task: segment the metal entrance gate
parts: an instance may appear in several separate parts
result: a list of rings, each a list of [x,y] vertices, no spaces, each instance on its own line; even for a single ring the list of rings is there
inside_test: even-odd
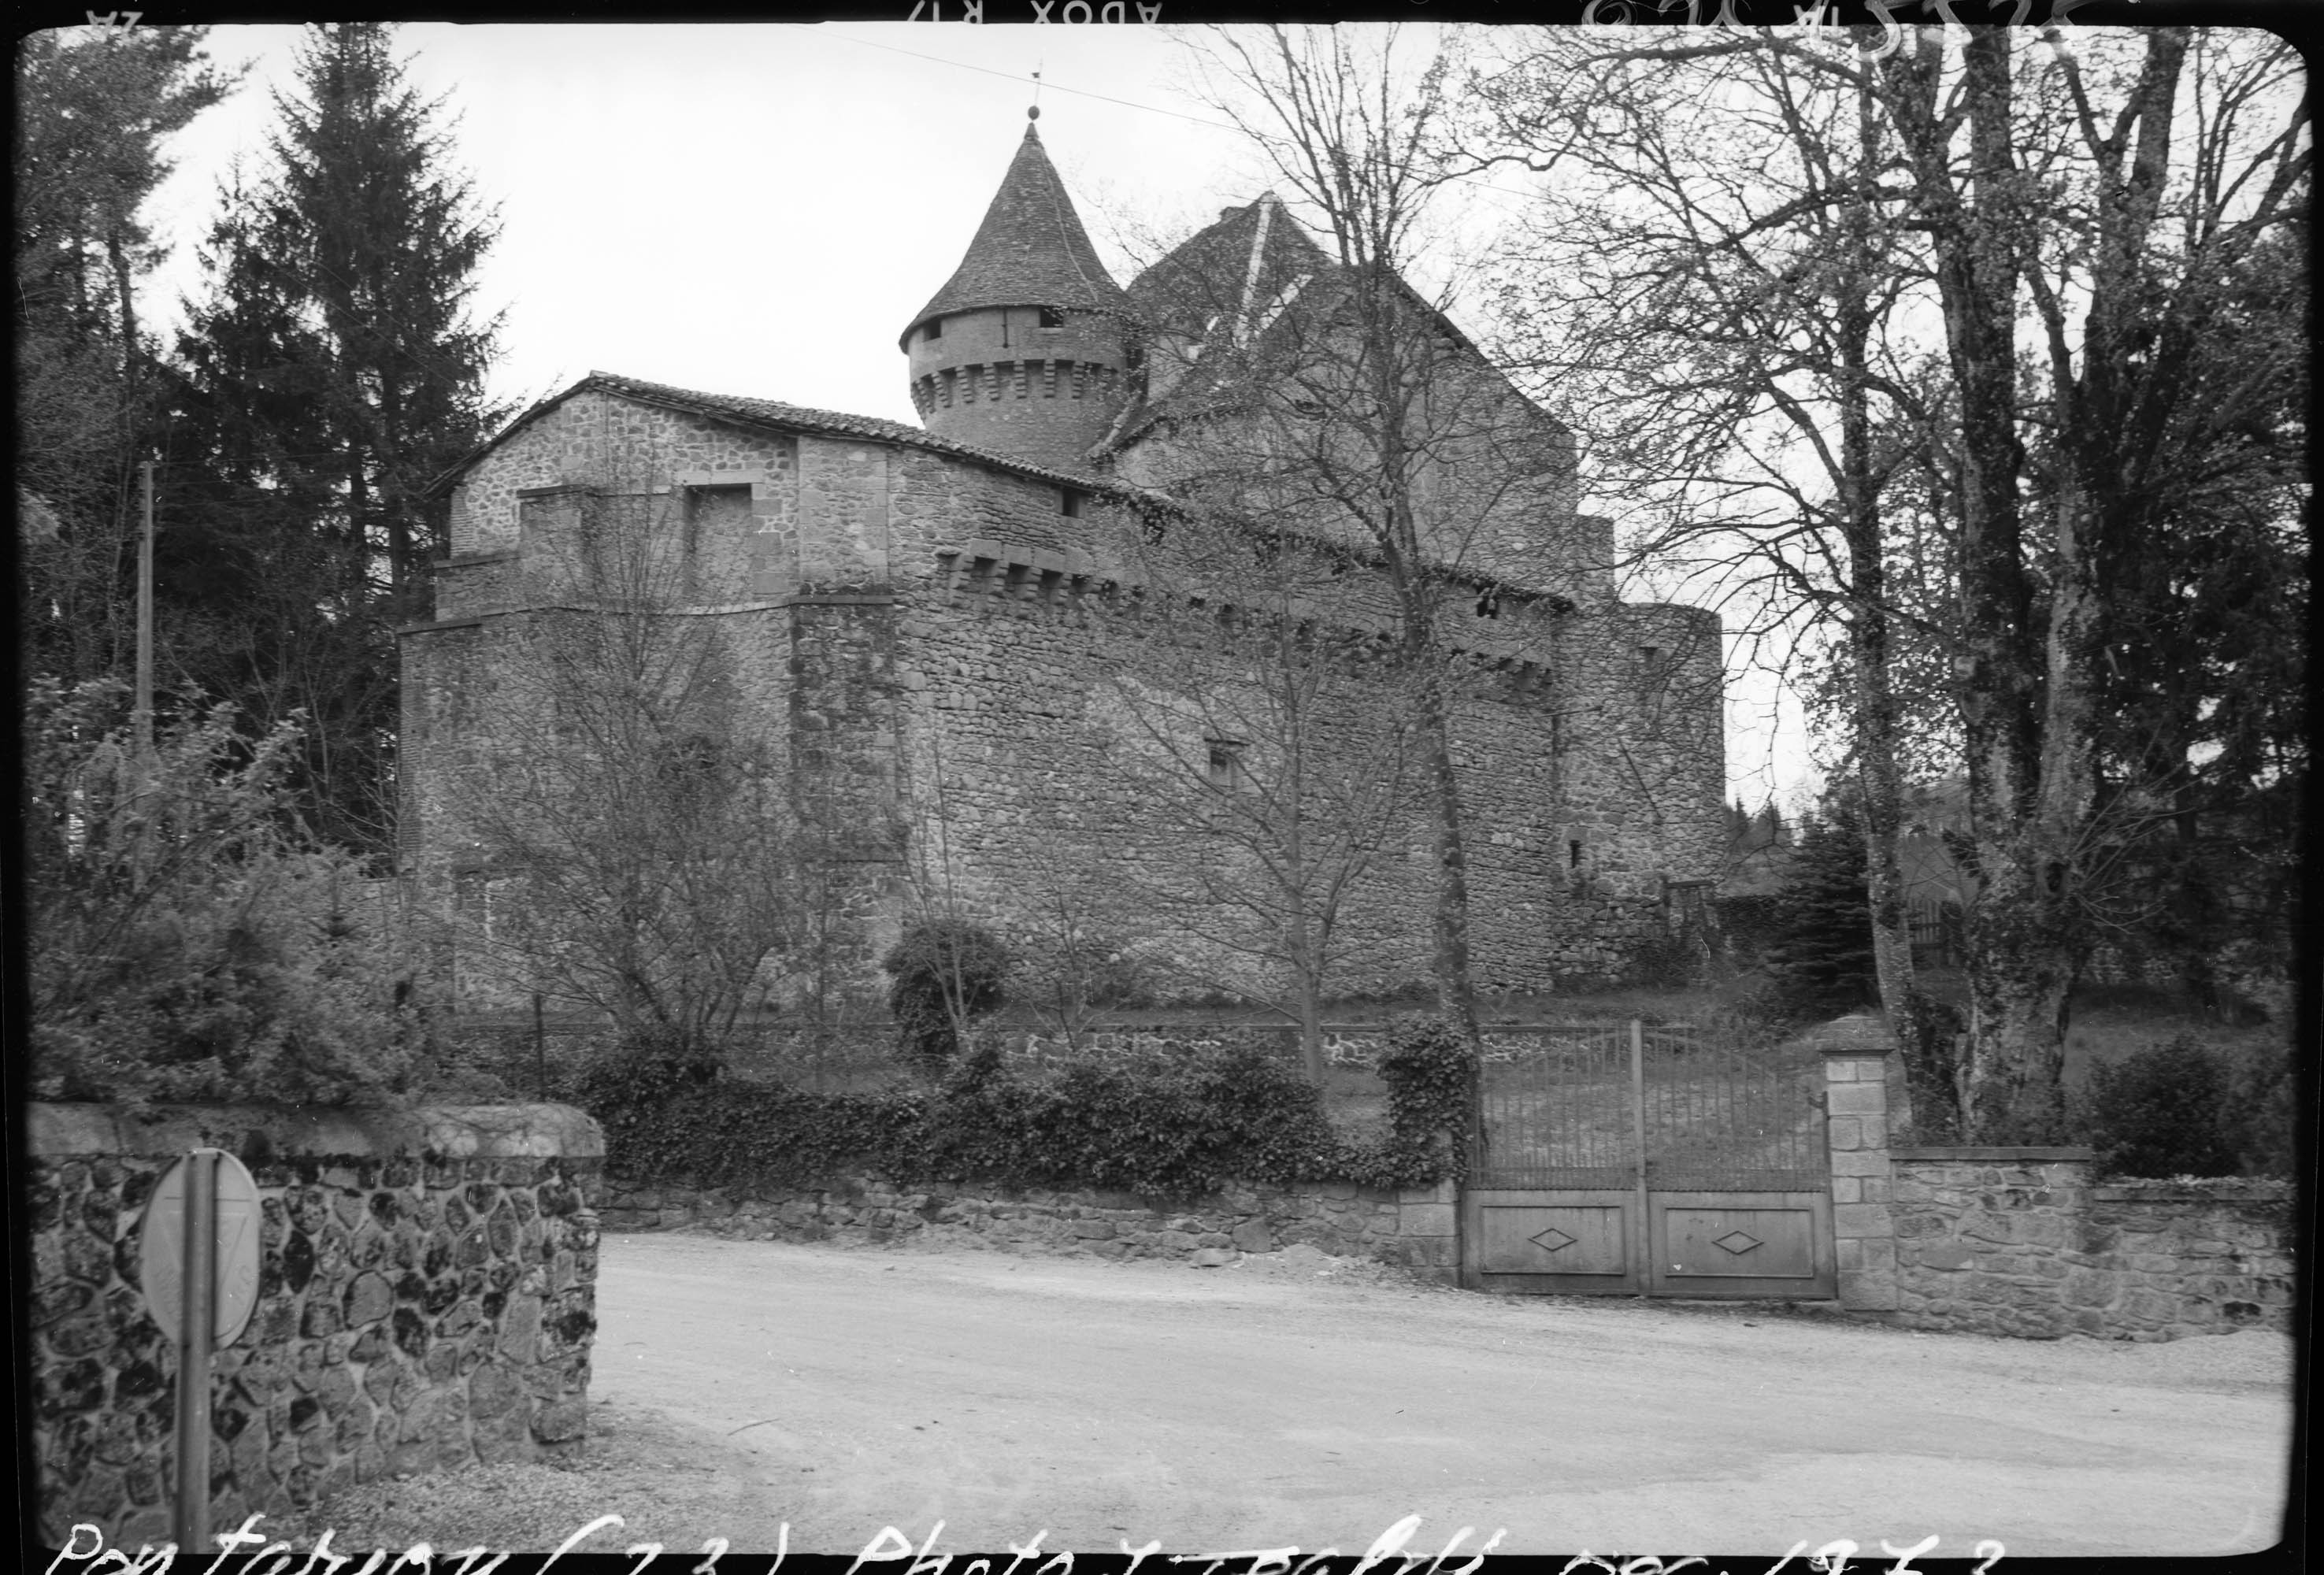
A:
[[[1542,1029],[1534,1041],[1490,1050],[1482,1070],[1480,1140],[1462,1201],[1465,1280],[1476,1289],[1527,1294],[1826,1299],[1837,1294],[1821,1064],[1812,1045],[1765,1046],[1690,1027],[1650,1027],[1636,1023]]]

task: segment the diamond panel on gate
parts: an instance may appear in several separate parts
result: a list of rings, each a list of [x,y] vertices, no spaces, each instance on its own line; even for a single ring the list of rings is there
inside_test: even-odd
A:
[[[1545,1250],[1553,1253],[1573,1244],[1577,1239],[1555,1228],[1552,1227],[1532,1236],[1528,1239],[1540,1246]]]
[[[1713,1244],[1731,1254],[1738,1256],[1762,1245],[1762,1241],[1738,1230],[1715,1239]]]

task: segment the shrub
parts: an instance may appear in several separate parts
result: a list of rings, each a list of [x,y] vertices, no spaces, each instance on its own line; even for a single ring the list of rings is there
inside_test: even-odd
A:
[[[976,1039],[936,1090],[817,1095],[779,1085],[697,1080],[690,1069],[646,1054],[610,1057],[585,1079],[579,1099],[604,1127],[608,1166],[621,1174],[716,1185],[742,1182],[796,1184],[827,1179],[851,1166],[867,1167],[904,1184],[981,1178],[1006,1185],[1111,1188],[1159,1196],[1199,1196],[1233,1180],[1267,1183],[1331,1179],[1379,1186],[1426,1185],[1454,1167],[1473,1098],[1474,1060],[1458,1033],[1439,1023],[1400,1026],[1381,1070],[1391,1089],[1390,1137],[1379,1146],[1350,1144],[1332,1128],[1314,1087],[1250,1044],[1185,1046],[1170,1064],[1127,1069],[1080,1064],[1043,1081],[1010,1076]]]
[[[1668,926],[1653,931],[1628,953],[1620,982],[1632,988],[1664,989],[1680,988],[1691,982],[1698,968],[1699,956],[1685,933]]]
[[[1441,1018],[1410,1018],[1394,1025],[1377,1070],[1390,1096],[1390,1132],[1373,1168],[1379,1185],[1420,1185],[1449,1174],[1457,1180],[1465,1174],[1469,1134],[1477,1112],[1479,1065],[1474,1049],[1453,1024]],[[1442,1148],[1450,1134],[1450,1153]]]
[[[26,891],[35,1098],[119,1101],[254,1101],[328,1103],[407,1094],[425,1074],[439,1046],[424,980],[394,887],[369,877],[351,854],[313,843],[296,820],[283,780],[300,736],[288,724],[254,741],[238,733],[230,707],[215,707],[164,729],[142,761],[122,717],[120,685],[98,682],[67,693],[51,684],[35,686],[26,718]]]
[[[1005,1000],[1004,983],[1013,961],[1002,943],[982,926],[966,920],[945,918],[919,920],[908,926],[881,964],[891,977],[890,1005],[899,1028],[900,1047],[907,1058],[933,1072],[950,1063],[959,1054],[961,1036],[978,1019],[996,1010]]]
[[[2232,1101],[2228,1070],[2218,1056],[2190,1036],[2182,1036],[2163,1045],[2149,1047],[2095,1071],[2085,1126],[2102,1174],[2135,1177],[2214,1176],[2239,1174],[2240,1120]]]
[[[1781,904],[1773,894],[1756,893],[1715,897],[1710,905],[1729,955],[1738,963],[1755,963],[1764,955],[1777,923]]]

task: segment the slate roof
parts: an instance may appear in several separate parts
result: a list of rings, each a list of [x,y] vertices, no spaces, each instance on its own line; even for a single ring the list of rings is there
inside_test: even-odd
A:
[[[1126,292],[1132,311],[1150,339],[1174,336],[1200,345],[1195,364],[1182,370],[1165,393],[1133,397],[1107,437],[1107,449],[1120,449],[1157,425],[1198,413],[1214,401],[1233,401],[1255,362],[1237,351],[1251,350],[1263,367],[1267,345],[1296,334],[1315,334],[1329,322],[1349,284],[1350,272],[1308,233],[1270,191],[1249,205],[1222,211],[1220,220],[1193,235],[1134,279]],[[1459,327],[1398,277],[1394,285],[1420,321],[1427,321],[1458,350],[1489,369],[1490,364]],[[1300,358],[1295,343],[1275,353]],[[1554,414],[1539,411],[1544,421],[1563,429]]]
[[[993,307],[1036,307],[1126,313],[1127,297],[1099,260],[1034,126],[1028,124],[1022,143],[957,270],[906,327],[899,343],[903,344],[931,317]]]
[[[1115,496],[1144,495],[1144,491],[1102,476],[1056,470],[930,434],[918,428],[882,419],[797,406],[781,401],[703,392],[594,371],[575,384],[531,407],[431,484],[430,493],[446,492],[478,460],[526,426],[569,399],[586,391],[601,391],[645,403],[766,429],[858,438],[945,455],[1018,475]]]

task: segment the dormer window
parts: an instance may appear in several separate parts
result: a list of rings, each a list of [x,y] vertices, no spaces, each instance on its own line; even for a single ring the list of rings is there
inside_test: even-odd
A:
[[[1062,312],[1052,307],[1043,307],[1038,309],[1038,326],[1043,328],[1057,328],[1063,327],[1064,319]]]

